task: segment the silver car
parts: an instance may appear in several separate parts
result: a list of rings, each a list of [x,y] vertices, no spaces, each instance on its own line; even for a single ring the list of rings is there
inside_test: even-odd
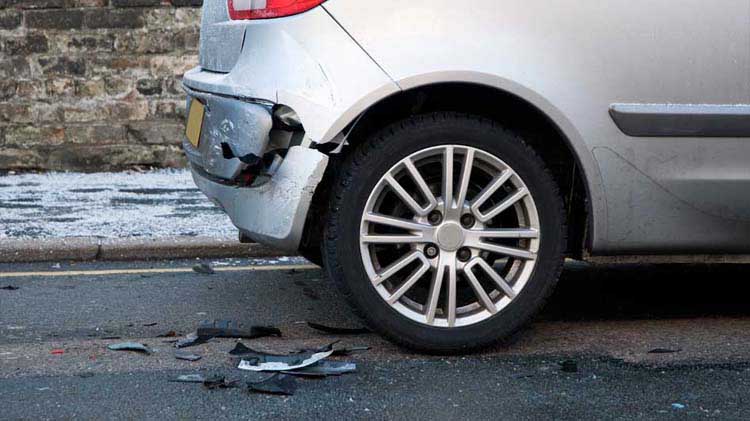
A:
[[[188,95],[188,124],[184,145],[197,185],[230,216],[243,238],[301,254],[322,265],[369,326],[399,344],[429,352],[459,352],[489,345],[517,331],[537,313],[553,290],[566,257],[594,260],[614,256],[676,255],[687,260],[699,255],[750,255],[750,0],[685,1],[615,0],[600,2],[573,0],[409,0],[208,0],[204,2],[199,66],[185,74],[184,85]]]

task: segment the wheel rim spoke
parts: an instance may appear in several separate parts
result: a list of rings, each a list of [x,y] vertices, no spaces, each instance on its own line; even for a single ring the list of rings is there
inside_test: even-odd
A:
[[[421,267],[414,271],[406,281],[388,298],[387,302],[392,305],[399,301],[401,297],[413,287],[416,283],[430,268],[430,262],[424,261]]]
[[[512,177],[513,171],[509,169],[506,169],[492,180],[488,186],[479,193],[472,203],[471,208],[472,211],[475,215],[480,213],[479,210],[482,205],[501,187]]]
[[[445,204],[446,212],[450,209],[454,207],[453,200],[453,168],[454,164],[453,160],[454,150],[452,146],[448,146],[444,148],[443,167],[442,196]]]
[[[391,188],[410,209],[417,215],[423,216],[429,213],[429,208],[422,208],[416,200],[404,189],[402,185],[389,174],[384,177],[385,180]]]
[[[374,244],[404,244],[417,243],[424,242],[424,237],[421,235],[383,235],[372,234],[368,235],[361,236],[361,241],[365,243]]]
[[[480,258],[475,258],[467,265],[465,271],[467,272],[471,272],[473,268],[477,266],[483,270],[494,282],[500,289],[503,292],[508,296],[511,300],[515,298],[517,294],[513,288],[507,283],[505,279],[501,276],[484,260]]]
[[[474,163],[474,155],[475,153],[473,149],[466,149],[465,155],[461,173],[461,178],[459,183],[457,195],[454,206],[451,206],[451,210],[449,212],[453,217],[460,218],[468,192],[470,180]]]
[[[411,159],[407,159],[404,163],[408,171],[413,179],[416,183],[422,193],[428,201],[428,207],[424,209],[428,213],[435,209],[438,203],[436,198],[429,187],[419,171],[414,165]]]
[[[464,269],[464,273],[468,280],[475,294],[484,307],[493,314],[497,313],[497,308],[489,296],[483,288],[473,272],[472,272],[467,265]]]
[[[439,296],[441,291],[445,273],[445,266],[441,257],[440,261],[433,277],[430,288],[430,292],[427,299],[427,306],[425,314],[426,320],[428,324],[434,324],[437,309]]]
[[[478,249],[525,260],[532,260],[536,259],[536,253],[518,248],[506,246],[480,241],[466,241],[466,246],[476,248]]]
[[[423,254],[419,251],[415,251],[404,256],[393,263],[386,268],[372,281],[377,285],[381,284],[416,260],[422,260],[423,265],[429,265],[429,263]]]
[[[500,203],[496,205],[492,208],[486,213],[476,212],[478,219],[482,222],[486,222],[498,215],[509,208],[522,199],[528,194],[528,190],[524,189],[520,189],[510,196],[505,199]]]
[[[456,320],[457,288],[457,276],[455,264],[452,263],[446,267],[448,274],[448,285],[446,297],[447,303],[446,302],[448,327],[455,327]]]
[[[395,228],[399,228],[407,230],[420,232],[431,229],[430,225],[423,224],[409,220],[399,218],[390,216],[372,213],[367,213],[365,217],[366,221]]]
[[[472,239],[469,241],[478,241],[483,238],[500,239],[539,239],[539,230],[532,228],[500,228],[498,229],[492,229],[470,230],[466,232],[467,238]]]

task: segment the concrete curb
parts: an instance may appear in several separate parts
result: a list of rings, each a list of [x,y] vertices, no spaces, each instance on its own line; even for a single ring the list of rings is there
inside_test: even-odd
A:
[[[168,259],[218,258],[241,257],[245,258],[268,257],[284,255],[284,253],[258,244],[242,244],[236,240],[202,237],[164,237],[162,238],[128,238],[122,239],[76,238],[32,240],[0,240],[0,263],[24,263],[58,261],[92,261],[99,260],[118,261]]]

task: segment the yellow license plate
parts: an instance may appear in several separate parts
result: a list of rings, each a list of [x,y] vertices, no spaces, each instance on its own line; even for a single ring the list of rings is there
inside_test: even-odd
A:
[[[201,134],[205,111],[205,107],[198,99],[193,99],[191,102],[189,114],[186,129],[186,135],[191,144],[196,148],[199,146]]]

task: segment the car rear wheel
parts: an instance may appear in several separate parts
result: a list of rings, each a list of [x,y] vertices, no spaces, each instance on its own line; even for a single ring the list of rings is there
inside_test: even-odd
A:
[[[552,291],[562,266],[565,234],[562,200],[555,183],[539,157],[514,133],[486,120],[462,114],[442,113],[416,117],[399,123],[365,141],[342,163],[327,218],[323,254],[330,277],[337,282],[353,306],[372,328],[398,343],[419,350],[442,353],[465,351],[489,345],[510,335],[529,321]]]

